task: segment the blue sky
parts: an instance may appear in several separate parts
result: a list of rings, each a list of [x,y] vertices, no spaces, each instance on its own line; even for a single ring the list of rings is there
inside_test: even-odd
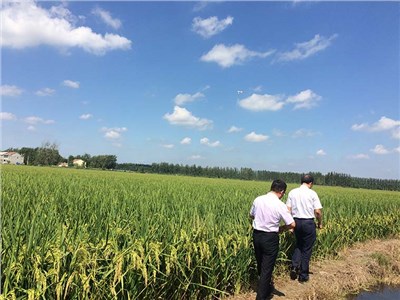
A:
[[[26,1],[22,4],[2,1],[1,114],[2,150],[11,147],[39,147],[46,141],[58,143],[61,155],[66,156],[88,153],[92,155],[116,154],[119,162],[147,163],[160,162],[206,166],[235,167],[249,167],[258,170],[301,172],[338,172],[360,177],[400,179],[399,37],[400,2],[267,2],[146,2],[126,1],[122,2],[88,1],[56,2]]]

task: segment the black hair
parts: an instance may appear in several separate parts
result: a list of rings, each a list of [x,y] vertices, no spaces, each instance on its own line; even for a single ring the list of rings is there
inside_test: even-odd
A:
[[[271,191],[277,192],[286,191],[287,187],[287,185],[283,180],[277,179],[273,181],[271,185]]]
[[[303,176],[302,174],[301,180],[301,184],[305,183],[309,184],[310,183],[314,183],[314,179],[312,175],[308,174],[304,174]]]

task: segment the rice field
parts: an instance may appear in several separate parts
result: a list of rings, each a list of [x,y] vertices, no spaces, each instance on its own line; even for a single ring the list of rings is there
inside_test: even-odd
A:
[[[250,207],[255,197],[269,190],[270,182],[261,182],[102,171],[19,166],[1,166],[1,299],[214,299],[249,289],[251,281],[256,278],[256,268],[251,239],[251,223],[248,217]],[[400,192],[395,192],[315,186],[324,207],[324,229],[319,231],[313,259],[321,258],[333,255],[342,248],[356,242],[374,238],[388,237],[400,234]],[[282,272],[292,250],[293,237],[288,233],[280,236],[281,247],[276,272]],[[289,191],[299,184],[288,184]]]

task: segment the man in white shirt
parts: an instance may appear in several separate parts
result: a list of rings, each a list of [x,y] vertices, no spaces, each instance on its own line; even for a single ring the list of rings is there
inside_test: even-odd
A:
[[[309,280],[309,263],[311,258],[313,246],[316,240],[316,225],[314,219],[315,217],[317,220],[317,227],[322,229],[322,206],[319,198],[316,192],[311,189],[314,182],[313,176],[306,174],[301,177],[301,186],[290,191],[288,197],[286,205],[293,216],[296,223],[296,227],[294,231],[296,238],[296,247],[292,257],[292,262],[290,276],[293,280],[297,279],[297,274],[299,282],[305,282]]]
[[[267,194],[257,197],[254,201],[250,211],[250,217],[253,221],[253,241],[257,266],[257,270],[260,277],[258,284],[256,300],[265,300],[273,293],[272,275],[279,249],[279,238],[278,234],[284,231],[295,227],[295,223],[286,205],[280,200],[285,194],[287,186],[285,182],[279,179],[272,182],[271,189]],[[285,225],[279,226],[282,219]]]

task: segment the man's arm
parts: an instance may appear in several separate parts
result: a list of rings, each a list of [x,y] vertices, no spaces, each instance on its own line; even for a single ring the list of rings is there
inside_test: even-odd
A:
[[[281,225],[279,228],[279,233],[283,233],[285,231],[289,230],[293,230],[295,227],[295,223],[294,221],[288,225]]]
[[[320,229],[322,229],[323,225],[322,224],[322,210],[320,209],[315,209],[314,212],[314,214],[317,220],[317,227]]]

